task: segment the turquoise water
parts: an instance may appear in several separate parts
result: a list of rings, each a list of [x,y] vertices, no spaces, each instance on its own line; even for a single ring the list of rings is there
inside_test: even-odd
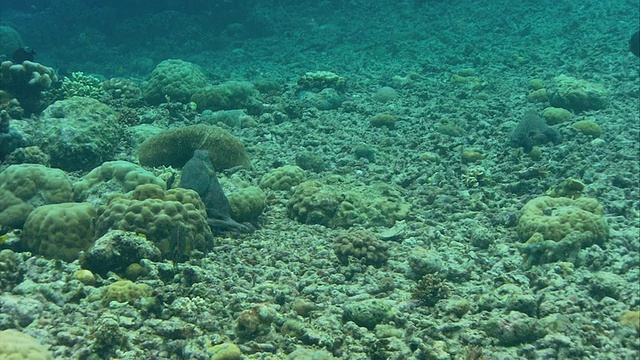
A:
[[[635,1],[533,1],[520,4],[504,1],[190,1],[111,1],[4,1],[0,5],[0,355],[24,350],[9,348],[8,344],[35,341],[54,358],[72,359],[637,359],[640,348],[640,60],[630,49],[640,25],[640,7]],[[197,149],[207,151],[211,164],[193,180],[199,192],[180,187],[183,166]]]

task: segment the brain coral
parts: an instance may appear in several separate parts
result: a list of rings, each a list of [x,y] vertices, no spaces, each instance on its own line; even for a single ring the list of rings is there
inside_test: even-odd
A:
[[[53,360],[54,358],[49,351],[34,338],[31,336],[14,329],[10,329],[6,330],[0,331],[0,359],[15,360]]]
[[[195,191],[181,188],[171,189],[165,192],[161,186],[153,184],[140,185],[133,191],[125,195],[117,195],[108,200],[107,204],[99,207],[96,228],[97,236],[101,236],[110,230],[118,230],[131,231],[143,234],[156,245],[166,259],[172,259],[181,258],[188,255],[194,250],[206,250],[213,246],[213,235],[207,223],[206,208]]]
[[[605,221],[603,208],[596,199],[582,197],[575,199],[561,197],[557,198],[543,196],[531,200],[521,209],[521,215],[517,227],[517,232],[522,241],[528,241],[535,233],[539,233],[546,240],[560,241],[573,232],[578,232],[589,236],[584,239],[591,243],[602,243],[608,236],[609,231]]]
[[[197,65],[182,60],[171,59],[160,62],[151,73],[151,77],[147,85],[143,90],[143,96],[145,100],[152,104],[159,104],[168,101],[180,102],[185,103],[189,102],[191,97],[194,93],[207,85],[207,80],[205,75]]]
[[[23,239],[31,250],[48,258],[60,259],[69,262],[77,259],[79,251],[85,251],[91,246],[94,235],[94,226],[96,215],[95,206],[89,203],[63,203],[44,205],[36,208],[29,215],[24,226]]]
[[[319,224],[330,227],[339,227],[348,228],[355,224],[360,224],[386,226],[392,226],[396,220],[403,220],[408,213],[409,207],[404,201],[399,191],[390,186],[384,185],[366,186],[362,185],[324,184],[318,181],[313,180],[304,182],[296,187],[289,201],[288,206],[290,217],[302,223],[311,224]]]
[[[113,161],[107,162],[94,169],[73,185],[74,196],[77,201],[84,201],[91,195],[98,196],[104,194],[106,190],[126,193],[135,189],[138,185],[147,184],[156,184],[164,188],[165,184],[162,180],[138,165],[125,161]]]
[[[71,97],[71,98],[55,102],[44,110],[37,123],[37,134],[34,138],[35,142],[43,151],[51,156],[51,165],[68,171],[89,170],[112,158],[118,145],[122,140],[122,130],[119,125],[115,111],[108,106],[94,99],[86,97]]]
[[[163,165],[177,167],[182,167],[192,157],[195,150],[205,150],[209,153],[209,157],[216,171],[220,171],[235,166],[248,166],[250,161],[241,141],[223,129],[215,126],[199,125],[192,125],[162,132],[146,140],[140,147],[138,151],[139,160],[142,165],[155,167]]]
[[[68,202],[72,200],[72,183],[68,176],[62,171],[35,164],[22,164],[20,165],[11,165],[0,174],[0,226],[11,228],[21,228],[30,212],[36,207],[41,205]]]

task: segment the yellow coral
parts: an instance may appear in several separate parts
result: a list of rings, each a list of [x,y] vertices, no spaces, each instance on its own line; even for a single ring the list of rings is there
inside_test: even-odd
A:
[[[529,240],[534,234],[541,234],[544,240],[560,241],[573,232],[577,232],[584,236],[580,237],[589,245],[593,243],[601,243],[608,237],[609,231],[604,218],[604,210],[596,199],[583,197],[577,199],[563,198],[565,197],[554,198],[547,196],[543,196],[530,200],[522,209],[522,214],[519,220],[517,228],[518,234],[523,241]]]
[[[105,307],[112,301],[133,303],[143,297],[148,297],[151,293],[149,287],[145,284],[138,284],[128,280],[119,280],[107,286],[103,289],[102,299],[102,303]]]
[[[640,311],[634,310],[627,310],[619,319],[620,323],[626,325],[630,325],[634,326],[637,330],[640,330]]]
[[[21,360],[53,360],[54,358],[50,352],[34,338],[31,336],[14,329],[7,329],[9,330],[0,331],[0,359]]]

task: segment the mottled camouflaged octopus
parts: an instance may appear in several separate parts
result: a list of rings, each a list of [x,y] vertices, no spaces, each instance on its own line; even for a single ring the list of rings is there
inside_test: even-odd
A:
[[[253,231],[252,227],[237,222],[230,217],[230,207],[229,202],[220,185],[214,168],[211,162],[207,151],[203,150],[196,150],[192,158],[183,167],[179,186],[183,188],[195,190],[199,195],[206,207],[207,217],[207,222],[213,231],[221,232],[228,231],[246,233]]]

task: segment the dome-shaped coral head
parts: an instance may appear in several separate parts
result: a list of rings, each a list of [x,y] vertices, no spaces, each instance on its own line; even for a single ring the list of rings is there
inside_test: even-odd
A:
[[[25,61],[29,61],[33,62],[35,58],[36,52],[32,49],[28,47],[22,47],[13,52],[12,57],[12,62],[15,64],[19,64],[24,62]]]

